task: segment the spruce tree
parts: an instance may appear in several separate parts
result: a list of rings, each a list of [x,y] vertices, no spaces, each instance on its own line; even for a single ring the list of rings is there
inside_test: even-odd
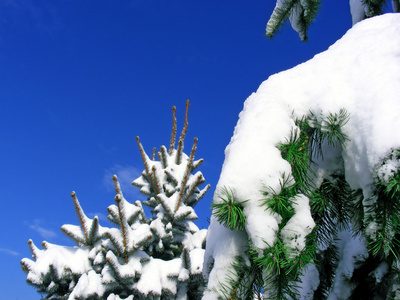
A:
[[[126,200],[121,189],[117,176],[113,176],[116,194],[114,204],[108,207],[108,218],[116,227],[100,227],[98,216],[91,219],[86,216],[74,192],[71,194],[79,220],[80,225],[63,225],[60,229],[77,243],[76,247],[61,246],[43,242],[43,251],[36,247],[33,242],[29,241],[34,260],[24,258],[21,262],[22,268],[27,274],[27,282],[33,286],[48,299],[106,299],[110,300],[127,299],[201,299],[204,287],[202,269],[207,229],[200,230],[193,222],[197,217],[194,208],[209,188],[209,185],[200,189],[205,180],[200,171],[193,173],[204,160],[195,160],[195,153],[197,145],[197,137],[188,157],[184,152],[184,141],[188,125],[188,115],[189,101],[187,101],[184,126],[176,148],[176,126],[175,107],[173,107],[173,125],[171,141],[168,149],[163,145],[157,155],[160,160],[156,160],[155,153],[149,158],[137,136],[137,141],[144,164],[144,170],[141,176],[132,182],[148,199],[142,203],[150,208],[153,217],[148,219],[140,201],[132,203]]]

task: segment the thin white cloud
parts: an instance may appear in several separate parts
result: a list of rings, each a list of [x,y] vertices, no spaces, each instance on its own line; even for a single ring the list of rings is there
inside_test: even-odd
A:
[[[45,228],[40,225],[41,221],[37,219],[35,219],[32,224],[29,225],[29,228],[37,232],[41,236],[46,239],[50,239],[55,237],[58,235],[53,231]]]
[[[17,252],[9,249],[4,248],[0,248],[0,252],[3,253],[8,254],[14,256],[16,256],[21,255]]]

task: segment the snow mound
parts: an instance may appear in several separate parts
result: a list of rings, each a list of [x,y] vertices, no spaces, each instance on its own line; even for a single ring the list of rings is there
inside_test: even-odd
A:
[[[341,154],[343,158],[346,178],[352,189],[362,189],[367,196],[373,179],[373,172],[384,157],[390,153],[391,149],[400,148],[400,14],[386,14],[359,22],[326,51],[317,55],[312,59],[289,70],[273,75],[260,85],[259,89],[246,100],[230,142],[225,151],[225,159],[217,187],[217,191],[227,187],[232,188],[240,201],[249,200],[243,205],[247,221],[246,228],[254,245],[261,249],[273,244],[276,230],[280,221],[278,217],[260,207],[263,187],[278,189],[282,174],[291,174],[291,168],[288,162],[283,159],[276,145],[289,139],[295,120],[312,112],[317,116],[326,116],[344,109],[349,113],[349,120],[342,130],[349,138]],[[241,250],[244,245],[242,232],[233,232],[219,224],[215,217],[211,217],[205,257],[204,275],[209,279],[208,288],[203,299],[217,299],[219,284],[225,280],[229,263]],[[298,201],[299,210],[309,210],[307,201]],[[220,201],[216,195],[214,202]],[[325,167],[334,169],[334,165]],[[300,218],[296,223],[303,223]],[[311,224],[311,219],[304,220]],[[307,219],[309,214],[303,213]]]

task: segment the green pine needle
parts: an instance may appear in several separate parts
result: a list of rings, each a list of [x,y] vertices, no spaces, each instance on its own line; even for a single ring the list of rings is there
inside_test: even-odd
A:
[[[283,174],[282,178],[280,182],[280,190],[278,194],[273,188],[267,187],[263,194],[267,197],[263,199],[262,205],[265,205],[267,209],[269,209],[283,217],[282,218],[282,221],[279,227],[283,227],[287,222],[294,214],[294,210],[292,205],[293,201],[293,198],[297,193],[296,189],[293,186],[293,180],[289,177]]]
[[[340,145],[343,146],[345,142],[349,140],[348,136],[342,132],[343,125],[346,125],[349,120],[349,116],[348,112],[344,109],[340,109],[338,114],[334,114],[330,113],[328,117],[324,120],[322,124],[321,129],[323,135],[323,139],[326,139],[330,145],[332,145],[336,147]]]
[[[308,189],[308,183],[310,182],[311,162],[309,146],[309,137],[305,133],[298,130],[293,130],[290,137],[285,143],[280,143],[277,147],[281,152],[282,158],[286,160],[291,166],[292,170],[292,174],[299,190],[303,191]]]
[[[233,190],[224,187],[218,196],[222,201],[221,203],[212,203],[212,213],[217,219],[220,223],[231,230],[244,230],[245,226],[246,218],[243,212],[243,204],[249,200],[239,201],[237,200]]]
[[[373,17],[379,15],[381,15],[383,12],[383,5],[385,4],[386,0],[364,0],[362,1],[367,7],[366,11],[365,9],[367,19],[368,18]]]

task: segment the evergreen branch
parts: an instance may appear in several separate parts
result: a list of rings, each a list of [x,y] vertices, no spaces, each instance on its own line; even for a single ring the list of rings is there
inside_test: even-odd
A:
[[[60,228],[62,232],[63,232],[70,238],[75,241],[78,246],[81,245],[88,245],[86,244],[87,238],[86,240],[82,239],[78,238],[80,237],[75,236],[68,231],[62,226],[61,228]]]
[[[365,228],[364,220],[365,218],[364,213],[363,198],[363,194],[361,189],[358,190],[353,192],[353,201],[351,201],[352,206],[351,207],[351,221],[353,232],[357,235],[362,233],[362,232]]]
[[[386,0],[361,0],[361,1],[365,7],[366,6],[367,9],[364,9],[367,18],[373,17],[379,15],[381,15],[383,12],[383,5],[385,4]]]
[[[324,179],[319,188],[311,192],[309,197],[312,216],[316,224],[315,233],[317,244],[326,246],[331,244],[337,236],[338,230],[350,229],[350,223],[352,220],[355,222],[360,219],[359,210],[354,208],[355,203],[360,203],[360,191],[353,191],[345,180],[344,175],[332,175],[332,180]],[[358,232],[356,222],[352,229],[355,234]]]
[[[306,183],[310,181],[308,175],[310,168],[310,160],[308,148],[308,137],[306,137],[299,132],[299,130],[294,130],[291,134],[290,139],[285,143],[278,144],[278,148],[281,152],[282,158],[289,162],[292,168],[292,174],[297,184]],[[306,187],[302,188],[306,190]]]
[[[138,250],[144,245],[150,241],[153,237],[152,235],[148,235],[147,237],[142,240],[143,241],[138,242],[138,245],[135,247],[130,251],[126,253],[126,257],[128,257],[134,253]]]
[[[190,271],[191,270],[191,266],[190,255],[186,247],[185,247],[182,252],[183,264],[184,268]]]
[[[127,221],[128,225],[132,225],[132,224],[136,218],[140,215],[143,217],[144,216],[145,216],[144,211],[143,213],[143,209],[141,206],[139,211],[138,209],[135,213],[133,213],[127,218],[126,219],[126,223]],[[145,217],[143,220],[142,218],[143,223],[146,223],[147,218]],[[136,204],[135,206],[137,206]]]
[[[350,205],[350,201],[353,197],[353,192],[349,185],[345,179],[344,175],[332,175],[332,180],[325,180],[321,185],[320,191],[322,192],[323,196],[326,200],[327,205],[332,219],[336,220],[337,224],[336,225],[340,229],[345,229],[349,228],[350,214],[351,209]]]
[[[199,160],[193,163],[191,171],[192,172],[201,165],[204,161],[204,159],[199,159]]]
[[[167,148],[166,150],[165,146],[162,146],[160,147],[159,158],[162,163],[163,170],[164,169],[168,167],[167,160]]]
[[[197,218],[196,214],[195,217],[191,216],[192,214],[192,211],[188,210],[189,211],[182,212],[178,210],[174,215],[174,222],[178,222],[182,220],[193,220],[197,219]],[[186,217],[190,216],[192,217],[188,218]]]
[[[345,145],[343,144],[350,139],[342,131],[343,126],[346,125],[349,120],[349,116],[348,112],[344,109],[340,109],[339,114],[334,114],[330,113],[328,117],[324,120],[321,126],[321,131],[324,139],[325,139],[329,142],[327,143],[336,147],[340,145]]]
[[[181,184],[181,189],[179,194],[179,198],[175,209],[175,213],[179,208],[180,204],[184,193],[186,188],[186,184],[189,177],[189,174],[191,170],[193,161],[194,160],[194,156],[196,149],[196,145],[198,140],[199,139],[195,138],[189,160],[187,164],[186,170],[185,173],[183,180]]]
[[[187,195],[184,200],[183,202],[185,205],[192,194],[193,194],[195,190],[200,184],[205,182],[205,180],[202,174],[200,173],[197,177],[195,183],[191,189],[187,194]]]
[[[397,172],[389,179],[384,189],[384,193],[390,197],[390,198],[395,199],[400,197],[400,172]]]
[[[53,282],[53,284],[50,284],[47,289],[46,293],[50,296],[54,295],[54,293],[55,295],[58,289],[59,289],[59,285],[58,284]]]
[[[46,251],[48,248],[48,243],[45,241],[42,242],[42,246]]]
[[[116,280],[121,283],[122,279],[121,273],[119,271],[119,264],[117,258],[110,250],[107,254],[106,258],[106,262],[110,268],[115,277]]]
[[[306,236],[306,244],[299,254],[297,254],[293,257],[291,248],[286,248],[287,252],[286,251],[285,255],[288,259],[289,257],[287,266],[285,268],[285,274],[290,275],[293,281],[298,281],[300,275],[303,268],[309,264],[316,264],[316,255],[318,247],[316,233],[316,228],[314,227],[313,231]]]
[[[112,209],[112,206],[111,206],[107,208],[107,212],[109,213],[109,216],[107,216],[107,219],[113,223],[119,226],[120,226],[118,219],[119,220],[118,212]]]
[[[176,164],[179,165],[180,165],[182,158],[183,148],[184,140],[188,125],[188,113],[189,105],[189,100],[186,101],[186,106],[185,121],[183,129],[180,137],[178,142],[178,146],[176,158]]]
[[[270,299],[275,299],[279,300],[284,299],[291,299],[287,297],[289,296],[295,299],[299,299],[299,293],[297,288],[298,276],[298,270],[292,267],[292,262],[286,255],[289,251],[289,250],[279,237],[272,247],[268,247],[264,251],[264,256],[255,256],[257,252],[253,249],[250,251],[254,253],[254,261],[265,271],[264,276],[264,284],[266,293]]]
[[[234,198],[236,198],[233,191],[227,189],[229,188],[225,188],[219,193],[218,197],[223,201],[220,203],[212,203],[212,213],[217,219],[220,223],[231,230],[244,230],[245,228],[246,218],[243,212],[243,204],[249,200],[246,200],[239,202]]]
[[[20,261],[20,264],[23,271],[28,274],[32,269],[31,262],[32,264],[32,261],[25,259],[24,259]]]
[[[320,282],[317,288],[314,293],[314,299],[322,300],[323,299],[327,299],[333,283],[336,272],[337,267],[339,258],[338,253],[338,248],[336,243],[331,243],[327,249],[323,251],[319,251],[317,254],[317,263],[318,261],[317,267],[319,274],[319,278]]]
[[[303,145],[300,149],[307,148],[310,162],[312,163],[312,157],[322,155],[321,145],[322,143],[319,132],[318,127],[318,123],[314,114],[310,111],[308,116],[304,116],[295,120],[295,124],[300,131],[300,138]]]
[[[294,6],[298,4],[299,0],[290,0],[282,3],[282,7],[278,7],[276,6],[266,26],[266,31],[265,35],[270,38],[273,38],[275,34],[276,34],[283,25],[286,20],[288,19]]]
[[[149,182],[152,187],[154,192],[157,190],[152,179],[150,169],[147,162],[148,157],[147,156],[142,145],[138,136],[136,138],[142,158],[145,168],[148,179]]]
[[[162,188],[160,186],[157,178],[156,169],[155,165],[154,164],[152,168],[152,172],[155,188],[156,186],[156,190],[154,190],[158,193],[156,194],[159,194]]]
[[[156,198],[159,202],[164,210],[167,214],[170,219],[173,220],[173,213],[167,204],[164,200],[164,197],[163,199],[162,194],[158,194],[160,195],[156,195]]]
[[[121,257],[123,256],[125,249],[122,249],[119,244],[117,239],[111,234],[108,232],[107,234],[106,232],[106,237],[110,240],[113,246],[116,250],[118,252],[118,256]]]
[[[400,1],[398,0],[392,0],[392,4],[393,12],[397,13],[400,12]]]
[[[148,223],[148,220],[146,215],[143,209],[142,205],[140,201],[137,201],[133,204],[139,208],[139,212],[141,220],[144,223]]]
[[[232,264],[232,270],[228,270],[227,280],[227,284],[220,284],[222,293],[225,299],[229,299],[231,300],[235,299],[242,300],[252,300],[258,297],[258,299],[262,299],[261,293],[263,289],[263,271],[254,261],[253,253],[246,251],[245,256],[236,256]]]
[[[90,244],[90,248],[93,248],[93,244],[94,240],[96,237],[98,233],[99,220],[97,216],[96,215],[93,219],[91,226],[89,230],[88,237],[88,241]],[[98,240],[102,239],[101,238],[97,239]]]
[[[88,236],[87,231],[85,224],[86,215],[84,213],[82,207],[81,207],[79,202],[74,191],[71,194],[71,196],[74,202],[76,213],[77,211],[78,216],[81,226],[83,232],[85,236],[86,241],[88,240]],[[71,235],[67,233],[68,237],[69,236]],[[71,237],[72,239],[72,236]]]
[[[86,216],[77,198],[75,192],[72,192],[71,195],[74,201],[76,211],[78,215],[80,222],[80,226],[68,225],[63,225],[60,230],[65,233],[69,237],[74,240],[77,244],[79,246],[83,245],[88,246],[92,249],[96,243],[104,237],[104,231],[99,236],[99,223],[98,218],[96,215],[92,221]],[[76,228],[79,228],[79,232],[76,231]]]
[[[172,153],[175,147],[176,131],[177,128],[176,123],[176,107],[174,106],[172,107],[173,117],[173,122],[171,138],[169,151],[169,155],[172,155]]]
[[[293,201],[293,197],[297,194],[296,190],[293,188],[293,184],[291,178],[283,174],[280,183],[280,189],[279,193],[270,187],[267,187],[263,194],[267,197],[263,200],[262,205],[264,205],[269,209],[278,214],[282,216],[282,221],[279,227],[283,227],[287,222],[294,214],[294,210],[292,206]]]
[[[182,160],[183,147],[184,142],[183,140],[179,140],[178,143],[178,148],[176,153],[176,157],[175,161],[176,165],[180,165]]]
[[[119,183],[118,180],[117,176],[114,174],[112,178],[112,179],[114,182],[115,190],[116,194],[121,195],[123,197],[122,191]]]
[[[307,33],[310,26],[315,20],[320,8],[322,0],[284,0],[282,1],[278,1],[270,17],[266,26],[266,31],[265,35],[272,38],[278,33],[280,29],[289,18],[292,26],[298,33],[302,41],[308,41]]]
[[[179,182],[177,178],[175,177],[174,173],[170,172],[169,170],[165,169],[164,172],[167,176],[169,182],[171,182],[174,186],[174,191],[177,186],[178,186]]]
[[[319,190],[314,190],[309,197],[312,216],[316,225],[314,229],[316,233],[316,243],[319,245],[330,245],[333,240],[337,235],[338,229],[336,225],[336,221],[330,215],[327,203],[327,199],[325,199],[323,193]]]
[[[115,200],[118,208],[118,213],[120,225],[120,228],[122,232],[123,243],[124,251],[123,251],[125,254],[127,247],[128,243],[127,238],[128,240],[128,231],[127,233],[128,227],[126,221],[124,217],[125,215],[125,211],[122,211],[121,206],[121,194],[120,196],[119,194],[115,196]],[[125,256],[125,261],[127,264],[128,260],[128,259],[126,255]]]
[[[306,34],[312,22],[315,21],[317,15],[320,9],[321,4],[322,0],[306,0],[301,2],[304,10],[302,15],[301,13],[301,16],[302,22],[300,26],[302,27],[302,31],[304,35],[304,39],[302,40],[306,40],[308,39]]]
[[[154,161],[155,161],[156,148],[154,147],[152,151],[152,153],[151,160]]]
[[[395,234],[394,237],[391,232],[387,233],[388,232],[381,233],[383,232],[377,232],[377,237],[371,241],[370,242],[368,246],[373,256],[377,256],[384,255],[382,256],[389,258],[391,254],[393,256],[395,260],[399,260],[400,254],[400,242],[397,238]],[[400,232],[395,232],[399,234]]]
[[[395,168],[390,171],[386,176],[379,176],[379,174],[375,176],[375,189],[373,192],[373,199],[372,204],[365,208],[367,215],[365,219],[366,223],[378,228],[372,234],[368,234],[369,240],[369,249],[374,256],[381,255],[390,260],[397,260],[400,255],[400,203],[398,199],[400,198],[400,167],[395,164]],[[384,158],[381,164],[381,168],[388,164],[393,164],[393,161],[398,161],[400,157],[400,150],[393,150],[388,156]]]
[[[28,242],[28,244],[32,253],[32,257],[36,260],[38,259],[42,250],[38,249],[31,239],[29,239]]]
[[[196,199],[197,197],[197,199],[189,204],[193,207],[195,207],[196,206],[198,202],[202,199],[211,186],[209,183],[205,188],[203,188],[197,196]]]

